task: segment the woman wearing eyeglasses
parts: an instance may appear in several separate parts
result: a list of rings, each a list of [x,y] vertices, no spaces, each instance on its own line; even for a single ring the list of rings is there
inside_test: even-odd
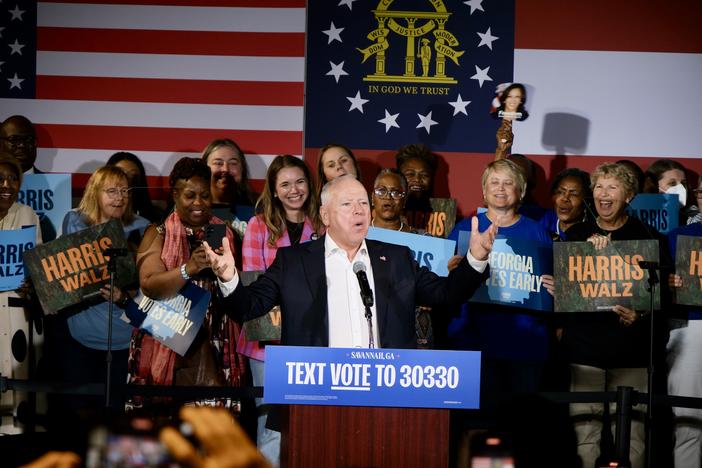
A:
[[[70,382],[105,382],[108,320],[110,291],[108,286],[101,288],[99,297],[85,300],[65,313],[69,318],[55,320],[52,336],[56,350],[55,370],[59,373],[58,379]],[[62,235],[70,234],[115,220],[120,223],[129,244],[135,248],[149,223],[146,219],[133,213],[127,178],[123,170],[115,166],[103,166],[93,173],[88,182],[78,208],[67,213],[62,224]],[[126,383],[128,351],[133,327],[120,319],[133,291],[129,292],[116,286],[113,291],[114,306],[112,312],[112,354],[111,381],[118,385]],[[66,396],[57,399],[51,410],[56,418],[57,429],[67,421],[75,420],[76,414],[105,405],[101,398],[89,396]],[[116,397],[112,403],[117,404]]]
[[[371,224],[373,227],[382,228],[405,232],[414,232],[407,222],[406,224],[402,218],[402,214],[404,207],[407,194],[407,182],[404,176],[400,172],[395,169],[382,169],[375,180],[372,195],[372,217]]]

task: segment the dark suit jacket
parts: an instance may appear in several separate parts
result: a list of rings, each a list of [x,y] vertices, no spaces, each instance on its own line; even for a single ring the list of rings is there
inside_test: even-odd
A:
[[[283,345],[317,346],[328,346],[327,288],[325,271],[324,242],[323,238],[293,247],[279,249],[275,261],[266,272],[247,288],[240,284],[225,300],[232,306],[232,312],[236,317],[245,321],[266,314],[274,305],[281,304],[282,332],[281,340]],[[366,240],[374,278],[374,291],[380,346],[388,348],[416,348],[415,327],[415,305],[437,306],[441,305],[456,306],[467,300],[488,274],[487,268],[482,274],[473,269],[464,258],[447,278],[441,278],[424,267],[419,267],[408,248],[371,240]]]

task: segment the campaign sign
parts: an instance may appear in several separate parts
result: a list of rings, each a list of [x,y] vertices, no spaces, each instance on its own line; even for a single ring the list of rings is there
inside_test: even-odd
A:
[[[659,262],[658,242],[654,240],[631,240],[627,241],[612,241],[604,249],[596,250],[591,242],[554,242],[555,312],[578,312],[609,311],[617,304],[636,310],[647,310],[650,305],[650,296],[647,290],[648,273],[638,266],[640,261]],[[660,288],[655,288],[654,307],[660,308]]]
[[[186,353],[196,336],[203,322],[211,298],[211,293],[191,282],[187,282],[185,286],[173,297],[162,300],[153,299],[143,295],[138,303],[130,304],[130,310],[125,312],[132,324],[146,331],[162,344],[182,356]]]
[[[679,288],[674,288],[676,304],[693,305],[697,306],[702,305],[702,237],[678,235],[677,239],[676,262],[676,274],[681,275],[683,286]]]
[[[414,257],[421,267],[426,267],[435,273],[440,276],[448,276],[448,260],[453,256],[455,249],[456,241],[424,235],[415,234],[380,228],[369,227],[367,239],[375,240],[398,245],[406,246],[411,250]]]
[[[663,234],[667,234],[678,226],[679,222],[679,210],[680,208],[678,196],[673,194],[637,194],[627,208],[627,214],[631,215],[652,226]]]
[[[34,287],[45,312],[52,314],[68,306],[82,302],[85,298],[99,295],[100,288],[109,282],[110,276],[107,266],[109,258],[103,254],[107,248],[127,249],[127,244],[121,224],[118,220],[112,220],[107,223],[94,226],[59,238],[53,241],[42,244],[24,253],[25,266],[33,281]],[[117,257],[116,264],[115,284],[121,287],[133,284],[137,281],[135,263],[132,255]]]
[[[245,322],[241,330],[248,341],[273,341],[280,340],[281,336],[281,315],[280,306],[276,305],[267,314]],[[239,271],[240,280],[245,287],[254,282],[264,271]]]
[[[471,351],[442,351],[394,349],[342,348],[270,346],[266,347],[264,396],[266,403],[350,406],[437,408],[452,408],[479,409],[480,387],[480,353]]]
[[[0,291],[9,291],[18,289],[22,284],[25,278],[25,273],[23,257],[24,252],[35,247],[36,237],[36,226],[30,226],[25,228],[14,230],[0,230]]]
[[[65,215],[71,208],[71,174],[24,174],[21,188],[18,194],[18,202],[30,206],[39,216],[43,242],[51,241],[55,239]]]
[[[494,243],[488,260],[490,267],[490,275],[486,282],[478,288],[470,300],[472,302],[506,305],[535,310],[548,311],[553,311],[553,299],[543,286],[542,275],[552,273],[552,250],[550,246],[539,242],[512,238],[507,239],[498,235]],[[466,254],[471,233],[467,231],[459,231],[458,242],[462,255]]]
[[[404,214],[406,222],[419,233],[437,237],[447,238],[455,224],[457,205],[456,200],[451,198],[430,198],[430,210],[405,210]]]

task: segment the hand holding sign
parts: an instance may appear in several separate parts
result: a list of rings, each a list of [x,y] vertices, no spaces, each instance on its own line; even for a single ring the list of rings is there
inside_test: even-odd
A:
[[[592,243],[596,250],[601,250],[605,248],[609,244],[610,240],[610,236],[608,234],[607,236],[600,234],[594,234],[587,239],[588,242]]]
[[[619,305],[614,305],[613,310],[619,317],[619,321],[625,326],[630,326],[638,319],[639,315],[633,310],[629,308]]]
[[[113,289],[113,304],[121,304],[129,297],[126,292],[116,286]],[[100,294],[106,301],[110,301],[110,288],[109,284],[104,286],[99,290]]]
[[[511,151],[514,137],[512,129],[512,121],[508,119],[504,119],[496,134],[497,143],[495,155],[496,160],[507,158]]]
[[[472,217],[471,234],[469,242],[469,250],[472,256],[477,260],[483,261],[488,259],[489,254],[491,250],[498,231],[498,227],[501,221],[501,217],[498,216],[492,224],[482,233],[479,232],[478,227],[478,217]]]
[[[551,296],[555,296],[555,283],[554,276],[549,274],[542,274],[541,277],[543,286]]]
[[[232,280],[236,273],[236,269],[234,261],[234,257],[228,239],[224,238],[222,242],[222,254],[218,255],[210,246],[206,241],[202,244],[207,257],[208,262],[216,276],[223,282],[228,282]]]
[[[668,283],[669,287],[674,288],[678,288],[683,286],[683,281],[681,276],[676,274],[670,274],[668,279]]]

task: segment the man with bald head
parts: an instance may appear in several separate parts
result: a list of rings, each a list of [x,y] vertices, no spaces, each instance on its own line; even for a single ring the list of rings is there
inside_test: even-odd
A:
[[[354,176],[340,176],[327,184],[322,191],[321,218],[327,229],[322,238],[292,247],[279,249],[274,263],[257,281],[245,288],[240,282],[231,251],[225,245],[223,255],[218,255],[208,248],[208,257],[213,270],[218,277],[223,294],[232,305],[231,313],[246,321],[265,314],[275,305],[281,305],[282,344],[304,346],[415,348],[415,305],[439,306],[460,304],[466,301],[487,277],[487,259],[497,232],[496,223],[482,234],[478,232],[475,218],[468,253],[446,279],[417,264],[411,251],[406,247],[365,239],[370,221],[370,204],[365,188]],[[371,307],[371,319],[367,317],[356,272],[360,267],[365,270],[374,301]]]
[[[33,125],[31,121],[25,117],[20,115],[15,115],[6,119],[0,126],[0,141],[6,151],[18,160],[24,173],[42,173],[34,165],[36,160],[37,150],[36,133]]]

